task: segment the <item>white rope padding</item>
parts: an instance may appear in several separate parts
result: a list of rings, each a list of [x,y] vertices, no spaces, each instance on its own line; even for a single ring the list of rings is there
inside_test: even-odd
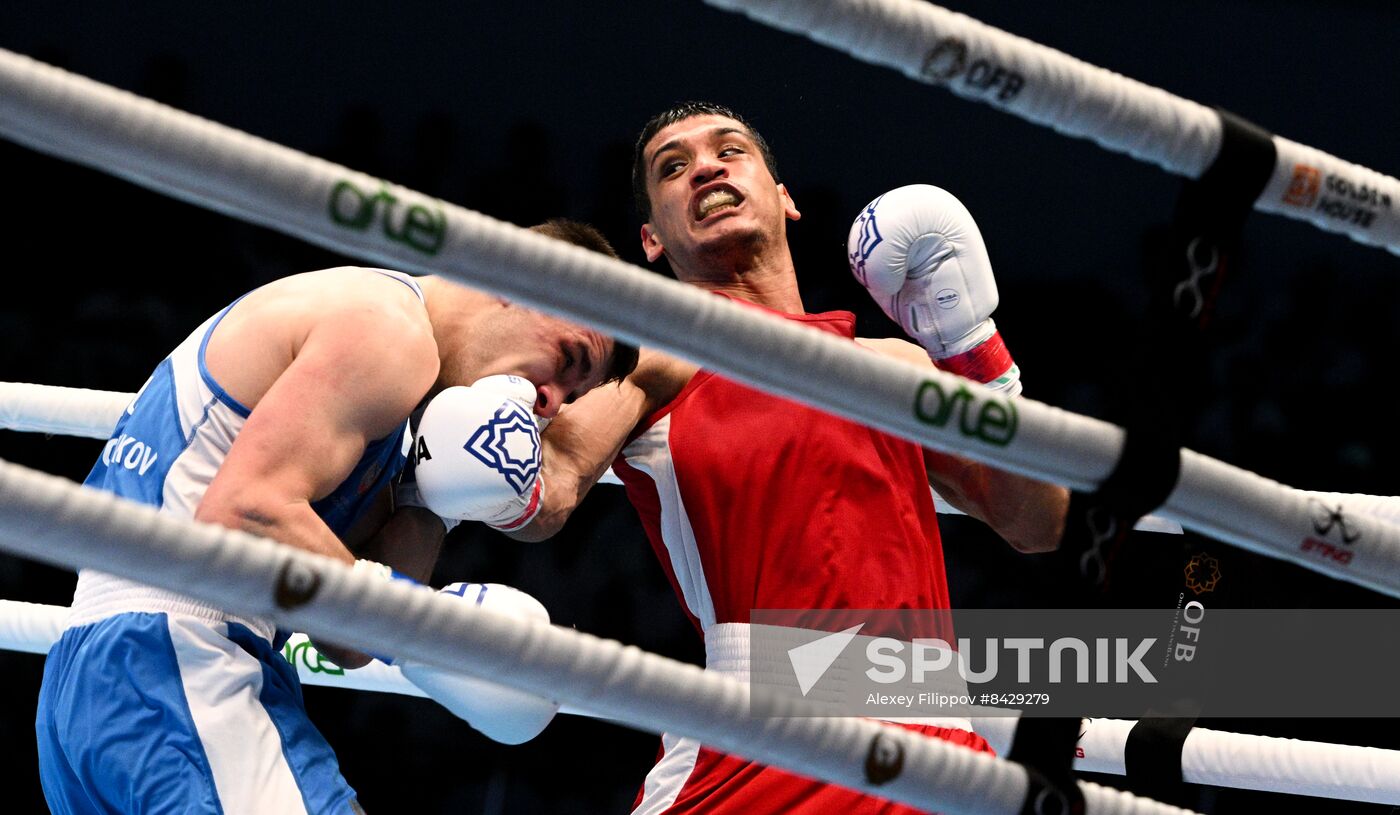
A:
[[[1028,775],[1019,765],[908,731],[863,719],[802,716],[814,708],[803,702],[775,700],[782,717],[751,717],[747,684],[614,642],[558,627],[484,611],[421,586],[375,578],[333,560],[235,530],[184,521],[154,509],[10,463],[0,462],[0,547],[21,555],[68,568],[93,568],[196,597],[231,612],[274,620],[280,625],[368,650],[435,665],[558,699],[644,731],[681,733],[719,749],[826,781],[930,810],[971,815],[1017,815],[1029,786]],[[1181,813],[1179,809],[1080,781],[1091,815]],[[892,754],[882,746],[902,751],[902,769],[879,786],[866,779],[868,759]]]
[[[102,439],[108,438],[123,407],[135,398],[135,393],[120,393],[21,383],[0,382],[0,430],[13,430],[88,437]],[[1175,534],[1182,533],[1181,525],[1169,520],[1150,515],[1138,520],[1135,528],[1139,530]],[[938,514],[961,515],[966,514],[950,504],[934,490],[933,495]],[[599,479],[599,483],[622,485],[610,466]]]
[[[1223,126],[1216,111],[921,0],[706,0],[710,5],[736,12],[783,30],[804,35],[864,61],[893,68],[918,81],[943,85],[962,98],[976,100],[1071,136],[1088,138],[1104,147],[1159,166],[1176,174],[1198,179],[1219,153]],[[1273,136],[1277,157],[1272,177],[1254,205],[1257,209],[1309,222],[1320,228],[1400,255],[1400,180],[1278,136]],[[1330,215],[1316,206],[1320,195],[1340,202]]]
[[[1220,731],[1196,727],[1187,735],[1181,754],[1183,780],[1191,783],[1221,787],[1384,804],[1400,804],[1400,751]],[[1083,755],[1074,761],[1075,770],[1126,776],[1125,747],[1135,721],[1097,718],[1084,720],[1078,745]],[[1016,717],[974,717],[975,729],[1003,756],[1010,750],[1018,721]]]
[[[404,677],[398,668],[376,660],[359,669],[347,671],[335,666],[335,670],[328,670],[326,661],[305,634],[295,633],[288,640],[283,652],[296,669],[302,684],[423,697],[427,696]],[[0,599],[0,649],[35,654],[46,654],[64,631],[69,611],[66,607]]]
[[[46,654],[62,633],[69,610],[65,607],[8,600],[0,600],[0,649],[38,654]]]
[[[0,382],[0,430],[7,430],[108,440],[123,410],[135,399],[135,393],[105,391],[25,383]],[[609,467],[598,482],[619,485],[620,481]]]
[[[100,439],[108,439],[122,412],[133,399],[135,394],[21,383],[0,382],[0,429]]]
[[[296,669],[301,683],[306,685],[395,694],[425,698],[426,694],[403,676],[399,668],[374,659],[361,668],[350,670],[340,668],[322,654],[306,634],[292,633],[281,652]],[[64,631],[69,612],[68,607],[0,599],[0,650],[46,655]],[[565,707],[560,712],[597,718],[588,713]]]
[[[1183,772],[1186,781],[1225,787],[1400,805],[1400,751],[1393,751],[1223,732],[1194,728],[1183,751]],[[319,652],[304,634],[293,634],[283,651],[296,668],[302,684],[423,697],[424,693],[403,677],[399,670],[376,660],[359,670],[328,671]],[[67,607],[0,600],[0,650],[45,654],[62,633]],[[1132,720],[1089,719],[1078,745],[1085,755],[1075,760],[1076,770],[1125,775],[1124,748]],[[976,729],[1002,756],[1008,753],[1018,719],[1009,716],[975,718]],[[588,717],[592,714],[566,707],[561,712]]]
[[[947,373],[882,356],[835,336],[739,305],[608,257],[489,218],[0,49],[0,133],[34,149],[100,168],[158,191],[343,252],[408,271],[439,272],[715,369],[744,382],[927,445],[1075,489],[1092,489],[1111,472],[1123,446],[1124,430],[1024,398],[1013,401]],[[1307,499],[1270,480],[1184,449],[1179,483],[1159,513],[1203,534],[1395,596],[1400,596],[1400,527],[1363,517],[1353,520],[1345,563],[1307,547],[1313,530]]]
[[[306,239],[313,243],[410,271],[438,272],[709,366],[748,384],[798,400],[920,443],[1073,488],[1092,489],[1110,473],[1119,455],[1125,433],[1117,427],[1024,398],[1013,402],[951,374],[884,357],[820,331],[767,315],[610,258],[491,219],[0,49],[0,133],[38,150],[91,165],[167,194]],[[1314,533],[1307,500],[1270,480],[1184,449],[1179,483],[1160,513],[1203,534],[1395,596],[1400,596],[1400,528],[1368,518],[1355,518],[1345,563],[1306,547]],[[371,207],[347,213],[347,201]]]

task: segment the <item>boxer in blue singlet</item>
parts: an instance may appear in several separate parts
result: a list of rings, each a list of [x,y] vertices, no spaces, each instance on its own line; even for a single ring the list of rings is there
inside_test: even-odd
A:
[[[415,279],[385,270],[343,267],[287,277],[249,293],[201,325],[160,364],[124,413],[85,483],[182,517],[238,528],[350,563],[367,556],[425,583],[447,527],[421,506],[391,507],[386,488],[400,472],[411,439],[406,420],[419,403],[447,387],[502,373],[522,378],[535,387],[535,414],[551,418],[570,399],[631,369],[636,353],[595,332],[438,278]],[[306,716],[295,670],[278,655],[281,641],[271,622],[228,614],[199,600],[87,569],[80,576],[67,629],[48,657],[36,721],[42,785],[54,813],[332,813],[361,811],[331,749]],[[321,642],[320,648],[345,667],[363,665],[368,656]]]

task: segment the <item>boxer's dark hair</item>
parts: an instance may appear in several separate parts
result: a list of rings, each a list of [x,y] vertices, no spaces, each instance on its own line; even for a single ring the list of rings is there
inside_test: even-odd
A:
[[[530,230],[549,237],[567,242],[619,260],[619,255],[600,231],[589,224],[562,218],[555,218],[534,226]],[[634,370],[638,361],[639,350],[634,346],[614,339],[614,347],[603,382],[619,382]]]
[[[534,226],[529,230],[560,240],[615,258],[620,257],[610,243],[599,230],[588,224],[563,218],[554,218]]]
[[[699,101],[691,101],[678,104],[654,116],[646,123],[638,137],[634,149],[631,179],[635,204],[643,222],[651,218],[651,206],[646,187],[646,158],[644,152],[649,141],[661,130],[680,121],[702,115],[717,115],[735,120],[745,129],[758,148],[775,183],[781,183],[775,158],[767,142],[749,122],[727,107],[714,103]]]

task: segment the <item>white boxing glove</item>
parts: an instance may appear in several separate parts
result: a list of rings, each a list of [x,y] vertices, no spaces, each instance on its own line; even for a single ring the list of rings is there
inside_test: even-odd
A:
[[[416,481],[417,439],[413,429],[405,429],[405,454],[407,458],[407,463],[392,486],[392,505],[395,511],[404,507],[417,507],[431,512],[421,493]],[[460,519],[446,517],[433,513],[444,526],[444,534],[449,533],[461,523]],[[421,413],[412,422],[414,430],[421,422]]]
[[[910,185],[887,192],[867,205],[853,224],[848,239],[848,256],[853,273],[887,315],[928,351],[937,366],[1013,396],[1021,393],[1020,375],[990,316],[998,304],[998,293],[985,244],[969,211],[950,193],[931,185]]]
[[[431,666],[401,661],[396,663],[405,677],[422,691],[480,732],[495,741],[508,744],[519,744],[534,738],[551,722],[560,707],[557,702],[523,691]],[[540,602],[529,594],[501,584],[454,583],[443,588],[439,593],[457,596],[486,610],[528,620],[550,621],[548,612]]]
[[[426,507],[444,518],[481,521],[503,531],[525,526],[540,509],[543,493],[540,429],[533,411],[537,389],[528,381],[517,376],[498,375],[485,377],[469,387],[457,386],[443,390],[428,405],[421,419],[413,451],[417,487]]]

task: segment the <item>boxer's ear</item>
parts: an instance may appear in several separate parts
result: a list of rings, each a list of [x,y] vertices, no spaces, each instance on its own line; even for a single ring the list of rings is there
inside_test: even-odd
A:
[[[783,200],[784,212],[788,220],[797,221],[801,219],[801,214],[796,207],[795,202],[784,184],[778,184],[777,188]]]
[[[660,236],[650,223],[642,224],[640,235],[643,250],[649,262],[654,262],[661,258],[666,251]]]

